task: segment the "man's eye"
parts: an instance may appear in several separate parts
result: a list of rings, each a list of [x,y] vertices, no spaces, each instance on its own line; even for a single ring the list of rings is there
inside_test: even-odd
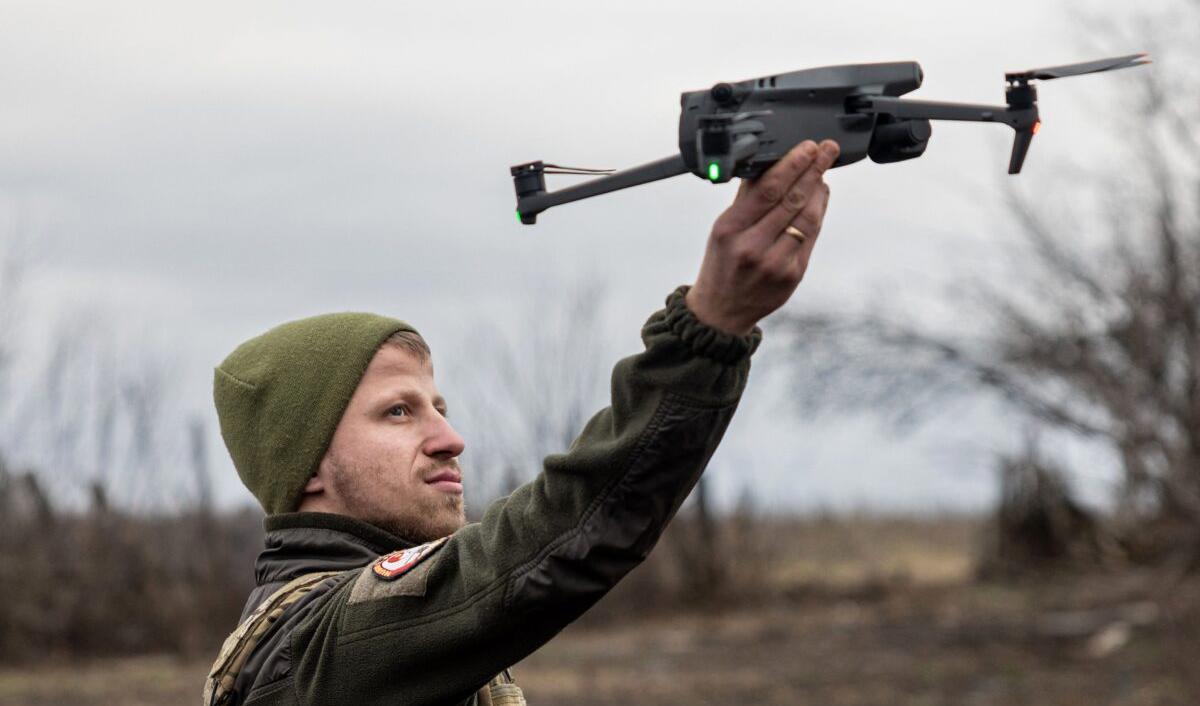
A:
[[[407,407],[403,405],[398,405],[390,408],[388,412],[389,416],[400,416],[402,415],[407,416],[409,412]]]

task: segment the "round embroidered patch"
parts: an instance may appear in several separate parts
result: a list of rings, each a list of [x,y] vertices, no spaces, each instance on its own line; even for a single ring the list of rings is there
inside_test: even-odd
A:
[[[438,540],[407,549],[394,552],[379,558],[373,565],[373,570],[376,576],[384,580],[393,580],[401,576],[414,567],[445,543],[449,537],[445,537]]]

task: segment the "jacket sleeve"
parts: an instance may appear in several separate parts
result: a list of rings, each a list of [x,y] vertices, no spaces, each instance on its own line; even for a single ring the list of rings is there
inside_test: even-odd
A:
[[[745,338],[726,334],[700,323],[684,304],[685,286],[668,297],[666,307],[652,315],[641,331],[646,350],[616,363],[611,379],[611,405],[593,416],[566,453],[548,456],[539,477],[489,506],[482,520],[458,531],[422,564],[392,583],[373,576],[370,567],[327,600],[326,607],[292,633],[292,652],[298,701],[302,703],[364,703],[447,704],[466,697],[494,675],[531,653],[592,605],[624,575],[645,558],[701,474],[726,429],[746,383],[750,356],[762,338],[758,329]]]

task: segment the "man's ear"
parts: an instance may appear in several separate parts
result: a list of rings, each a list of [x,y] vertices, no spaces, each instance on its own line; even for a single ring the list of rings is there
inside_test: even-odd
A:
[[[316,493],[321,493],[325,491],[325,483],[319,472],[308,479],[303,491],[305,494]]]
[[[330,482],[330,470],[327,466],[327,462],[324,460],[319,464],[317,472],[308,479],[303,489],[297,509],[299,511],[330,512],[338,512],[337,505],[337,500],[333,495],[333,488]]]
[[[325,457],[318,465],[317,471],[309,478],[303,490],[304,495],[315,494],[323,494],[328,488],[327,480],[329,471],[327,467],[329,458]]]

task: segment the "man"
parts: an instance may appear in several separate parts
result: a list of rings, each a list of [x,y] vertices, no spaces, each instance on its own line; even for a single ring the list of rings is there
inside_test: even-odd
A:
[[[206,704],[523,704],[506,671],[585,611],[646,555],[703,471],[734,412],[747,379],[750,357],[762,337],[756,322],[788,301],[805,271],[825,215],[829,193],[822,176],[839,154],[836,142],[800,144],[756,181],[742,183],[733,204],[715,221],[695,285],[677,289],[641,329],[646,351],[618,362],[612,374],[612,405],[593,416],[566,453],[548,456],[537,479],[491,505],[480,522],[466,525],[462,509],[463,474],[456,461],[464,447],[434,382],[430,353],[415,330],[398,320],[367,314],[333,314],[287,323],[241,345],[215,371],[214,392],[222,433],[240,476],[266,509],[266,548],[256,564],[257,586],[247,602],[241,625],[226,643],[205,688]]]

